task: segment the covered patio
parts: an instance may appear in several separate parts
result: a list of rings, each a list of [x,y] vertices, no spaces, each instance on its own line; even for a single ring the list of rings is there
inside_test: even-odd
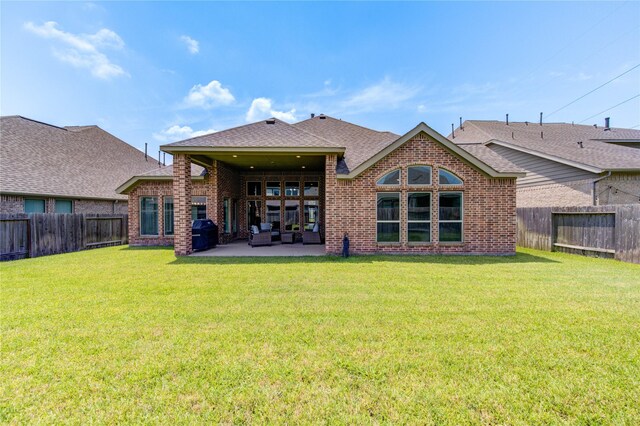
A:
[[[238,240],[206,250],[194,252],[189,256],[196,257],[291,257],[314,256],[325,256],[325,244],[304,245],[299,243],[293,244],[283,244],[280,242],[275,242],[270,246],[251,247],[246,241]]]

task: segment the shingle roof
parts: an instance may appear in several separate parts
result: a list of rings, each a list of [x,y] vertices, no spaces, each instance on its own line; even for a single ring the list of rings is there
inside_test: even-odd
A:
[[[145,154],[96,126],[73,126],[62,128],[18,116],[6,116],[0,118],[0,192],[9,193],[109,199],[127,199],[115,191],[119,184],[128,179],[134,174],[139,174],[158,169],[157,161],[150,157],[145,161]]]
[[[138,176],[173,176],[173,164],[168,166],[164,166],[160,168],[151,170],[147,172],[139,174]],[[205,174],[206,170],[202,167],[198,165],[191,163],[191,177],[202,176]]]
[[[640,150],[603,142],[607,140],[640,140],[640,130],[617,128],[609,130],[599,127],[561,123],[545,123],[541,126],[536,123],[511,122],[507,126],[505,122],[468,120],[463,123],[463,131],[459,128],[455,130],[455,138],[449,137],[455,144],[480,144],[493,140],[497,140],[536,153],[540,153],[604,170],[619,169],[640,169]],[[582,141],[582,147],[577,143]]]
[[[273,118],[233,128],[185,140],[166,145],[167,148],[176,147],[222,147],[245,148],[263,148],[267,147],[280,148],[342,148],[345,147],[333,142],[277,119]]]
[[[347,172],[354,169],[390,144],[397,140],[401,136],[388,132],[381,132],[323,115],[321,115],[293,124],[295,127],[320,136],[325,139],[333,141],[337,144],[346,148],[344,156],[344,162],[339,165],[342,167],[341,173]]]
[[[469,153],[494,169],[503,173],[522,173],[524,170],[485,146],[481,144],[470,144],[466,145],[458,145],[463,149]]]

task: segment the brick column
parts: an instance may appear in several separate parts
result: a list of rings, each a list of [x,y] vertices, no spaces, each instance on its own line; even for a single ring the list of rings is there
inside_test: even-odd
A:
[[[338,209],[336,205],[337,199],[337,181],[336,176],[337,156],[333,154],[325,156],[325,200],[324,204],[325,212],[324,217],[325,223],[321,223],[321,227],[323,228],[325,237],[325,253],[339,253],[341,249],[341,241],[342,237],[340,234],[342,227],[339,226]]]
[[[191,163],[189,155],[181,154],[175,154],[173,158],[173,184],[174,206],[174,251],[176,256],[182,256],[189,255],[192,251],[191,212],[192,182],[191,181]]]

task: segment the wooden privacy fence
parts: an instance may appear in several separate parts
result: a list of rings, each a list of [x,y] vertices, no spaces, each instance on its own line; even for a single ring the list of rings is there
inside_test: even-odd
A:
[[[77,251],[92,248],[123,244],[128,243],[128,216],[112,214],[106,215],[64,214],[56,214],[39,213],[35,214],[24,214],[0,215],[0,260],[11,260]]]
[[[517,209],[517,242],[519,246],[549,251],[558,251],[593,256],[614,258],[625,262],[640,263],[640,204],[627,205],[588,206],[584,207],[537,207]]]

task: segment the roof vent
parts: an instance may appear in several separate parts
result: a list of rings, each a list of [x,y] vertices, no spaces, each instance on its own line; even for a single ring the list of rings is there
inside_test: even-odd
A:
[[[315,117],[315,113],[311,113],[310,116],[310,118],[314,118]]]
[[[610,117],[606,117],[605,120],[605,126],[604,130],[606,131],[610,131],[611,130],[610,127]]]
[[[583,141],[578,141],[577,143],[581,149],[582,147],[583,149]]]
[[[276,122],[275,118],[271,118],[266,120],[266,124],[275,124]]]
[[[326,116],[324,114],[320,114],[319,117],[319,119],[326,119]]]

